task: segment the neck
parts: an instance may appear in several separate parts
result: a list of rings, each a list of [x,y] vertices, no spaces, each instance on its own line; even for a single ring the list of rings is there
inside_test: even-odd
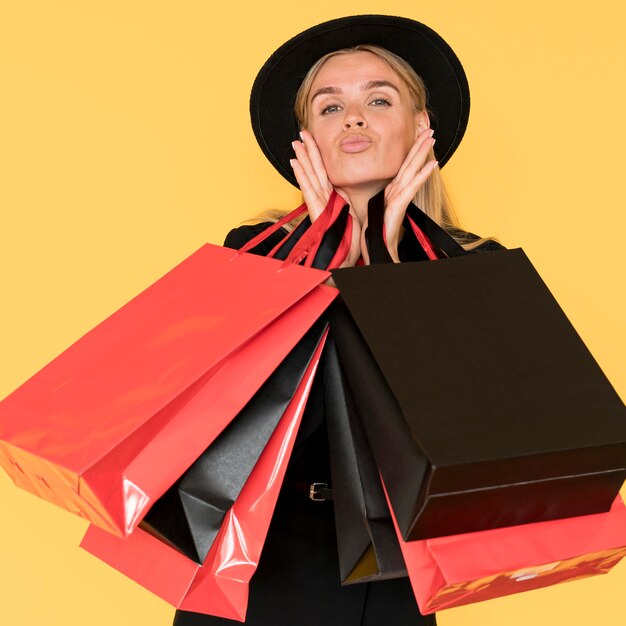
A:
[[[390,181],[385,179],[384,181],[377,181],[362,185],[358,185],[353,187],[347,187],[335,188],[338,193],[348,202],[352,210],[357,217],[362,226],[367,219],[368,203],[371,198],[385,188]]]

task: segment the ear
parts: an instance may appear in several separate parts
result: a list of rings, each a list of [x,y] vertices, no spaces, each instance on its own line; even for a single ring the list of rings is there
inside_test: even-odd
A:
[[[420,112],[415,114],[416,126],[416,132],[415,139],[424,130],[430,128],[430,120],[428,114],[426,110]]]

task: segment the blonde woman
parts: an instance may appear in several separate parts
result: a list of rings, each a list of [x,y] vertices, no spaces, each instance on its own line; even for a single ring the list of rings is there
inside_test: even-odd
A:
[[[373,197],[383,193],[385,245],[393,262],[422,259],[423,251],[404,226],[406,206],[413,202],[454,236],[464,247],[485,250],[501,247],[496,243],[459,230],[448,202],[439,171],[457,147],[463,135],[469,113],[469,93],[463,69],[449,46],[432,29],[412,20],[388,16],[353,16],[321,24],[300,34],[284,44],[270,57],[257,76],[251,98],[252,124],[260,146],[270,161],[285,178],[301,189],[311,222],[316,220],[325,209],[333,189],[344,198],[349,207],[353,226],[351,244],[344,266],[370,262],[365,236],[368,226],[368,204]],[[259,566],[251,582],[247,624],[269,626],[411,626],[435,624],[435,616],[421,617],[407,578],[344,586],[340,583],[332,501],[313,502],[296,486],[331,482],[322,388],[317,383],[311,395]],[[224,244],[237,249],[272,223],[263,222],[237,228],[230,232]],[[235,624],[229,620],[178,611],[174,622],[177,626]],[[267,254],[286,234],[279,231],[255,248],[256,253]]]

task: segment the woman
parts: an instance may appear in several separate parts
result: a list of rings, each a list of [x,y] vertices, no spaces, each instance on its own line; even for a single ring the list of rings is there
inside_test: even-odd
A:
[[[353,227],[350,250],[343,266],[370,262],[365,237],[370,199],[384,190],[384,231],[387,248],[393,261],[410,260],[416,252],[402,233],[406,207],[412,200],[467,247],[494,248],[500,245],[457,230],[438,171],[459,144],[467,121],[469,95],[462,67],[449,47],[431,29],[411,20],[386,16],[357,16],[324,23],[295,37],[275,51],[257,77],[251,99],[252,124],[263,151],[283,176],[300,187],[312,222],[321,215],[334,188],[349,204]],[[317,382],[309,402],[259,566],[251,583],[247,623],[256,625],[315,626],[435,624],[434,616],[421,617],[407,578],[340,587],[332,501],[313,502],[296,486],[331,482],[322,390]],[[224,244],[237,249],[270,224],[266,222],[231,230]],[[179,611],[173,624],[190,625],[234,624],[229,620]],[[438,117],[437,133],[432,129],[424,83],[415,70],[421,68],[420,72],[431,77],[431,108]],[[266,255],[286,234],[278,231],[254,250]],[[404,58],[389,51],[404,51]]]

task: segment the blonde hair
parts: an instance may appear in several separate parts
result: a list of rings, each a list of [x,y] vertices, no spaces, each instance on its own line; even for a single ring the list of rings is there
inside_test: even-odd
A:
[[[296,118],[302,128],[308,128],[309,114],[308,100],[314,80],[325,62],[334,56],[352,54],[359,51],[367,51],[384,60],[407,86],[414,110],[418,112],[426,111],[432,119],[434,114],[426,108],[427,94],[426,87],[422,79],[404,59],[384,48],[370,44],[361,44],[356,46],[331,52],[323,56],[311,66],[304,78],[295,96],[294,111]],[[465,249],[472,249],[484,242],[487,238],[482,238],[469,242],[460,231],[459,224],[448,197],[439,169],[435,169],[414,197],[414,203],[438,224],[449,231]],[[436,158],[431,147],[427,160]],[[264,217],[271,213],[265,212]]]

